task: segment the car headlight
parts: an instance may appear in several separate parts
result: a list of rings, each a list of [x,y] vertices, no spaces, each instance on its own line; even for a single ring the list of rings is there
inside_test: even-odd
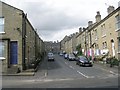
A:
[[[79,61],[83,63],[85,62],[83,61]]]
[[[93,63],[92,59],[90,62],[91,63]]]

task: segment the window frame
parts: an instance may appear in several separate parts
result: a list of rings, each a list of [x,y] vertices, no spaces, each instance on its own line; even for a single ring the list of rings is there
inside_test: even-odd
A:
[[[5,50],[5,46],[3,41],[0,41],[0,47],[1,45],[0,50],[0,54],[1,52],[0,57],[0,59],[5,59],[5,54],[4,56]]]
[[[0,28],[2,28],[2,30],[0,30],[0,34],[5,33],[4,27],[5,23],[5,18],[4,17],[0,17],[1,22],[0,23]],[[1,21],[1,19],[2,19],[2,20]]]
[[[116,24],[115,22],[116,30],[114,31],[119,31],[120,29],[120,18],[119,14],[115,16]]]
[[[96,42],[98,39],[98,32],[96,28],[94,31],[95,34],[94,35]]]
[[[120,38],[118,38],[118,52],[120,52]]]
[[[106,36],[106,26],[107,25],[103,24],[101,26],[101,36],[104,37]]]

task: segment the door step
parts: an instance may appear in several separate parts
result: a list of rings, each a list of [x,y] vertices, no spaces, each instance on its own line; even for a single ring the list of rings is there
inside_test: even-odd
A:
[[[14,66],[12,66],[9,68],[8,68],[6,73],[9,74],[16,74],[18,72],[18,68],[15,64]]]

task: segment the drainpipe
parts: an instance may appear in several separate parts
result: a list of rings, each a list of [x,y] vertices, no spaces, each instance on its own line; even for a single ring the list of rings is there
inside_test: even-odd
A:
[[[35,32],[35,59],[37,59],[37,53],[38,55],[37,48],[37,29]]]
[[[85,32],[85,48],[86,54],[85,52],[87,58],[87,44],[86,35],[87,37],[86,33],[86,31],[87,33],[86,28],[83,28]]]
[[[26,70],[26,64],[25,59],[26,55],[25,50],[26,52],[26,16],[23,12],[22,15],[22,64],[23,70]]]

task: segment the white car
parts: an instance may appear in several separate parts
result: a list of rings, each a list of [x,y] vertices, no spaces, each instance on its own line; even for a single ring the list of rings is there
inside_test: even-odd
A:
[[[55,60],[54,57],[53,53],[48,53],[48,61],[54,61]]]
[[[64,57],[66,59],[68,59],[68,54],[65,54]]]

